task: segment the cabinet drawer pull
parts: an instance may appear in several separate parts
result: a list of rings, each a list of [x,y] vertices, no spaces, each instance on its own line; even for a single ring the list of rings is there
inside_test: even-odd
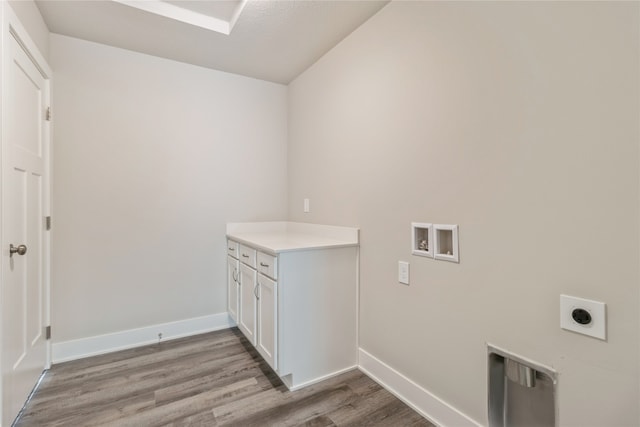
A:
[[[249,258],[249,255],[243,253],[242,256],[242,257],[247,258]]]
[[[269,267],[269,264],[266,264],[262,262],[260,262],[260,266],[265,267]]]
[[[236,249],[232,247],[228,247],[228,250],[233,251]]]

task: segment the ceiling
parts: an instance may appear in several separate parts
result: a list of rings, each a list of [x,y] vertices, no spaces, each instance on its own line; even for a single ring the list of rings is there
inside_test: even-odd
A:
[[[171,1],[149,0],[144,1],[126,0],[90,0],[84,1],[36,0],[37,5],[50,31],[56,33],[218,70],[285,84],[291,81],[354,30],[381,9],[389,1],[283,0],[227,0],[207,1],[175,0]]]

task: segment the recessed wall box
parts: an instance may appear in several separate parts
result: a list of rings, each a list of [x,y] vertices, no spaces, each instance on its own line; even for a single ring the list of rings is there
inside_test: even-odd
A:
[[[444,260],[454,262],[459,262],[458,237],[458,225],[437,224],[433,224],[434,246],[434,255],[435,259]]]
[[[429,223],[418,223],[414,222],[412,225],[412,254],[415,255],[433,258],[433,225]]]
[[[545,426],[552,427],[557,426],[557,372],[550,368],[488,344],[488,403],[489,427]]]

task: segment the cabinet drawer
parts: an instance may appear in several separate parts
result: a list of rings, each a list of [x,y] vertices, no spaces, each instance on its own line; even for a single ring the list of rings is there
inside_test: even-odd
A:
[[[257,252],[257,270],[264,275],[272,278],[277,280],[277,257],[260,252]]]
[[[240,244],[239,247],[239,260],[244,263],[256,269],[256,250],[247,246]]]
[[[228,255],[233,257],[237,259],[238,257],[238,248],[239,244],[236,242],[231,240],[227,240],[227,249]]]

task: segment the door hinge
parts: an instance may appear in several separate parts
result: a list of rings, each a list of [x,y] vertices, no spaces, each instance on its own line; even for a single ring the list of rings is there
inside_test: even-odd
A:
[[[46,216],[45,219],[45,228],[47,231],[51,230],[51,216]]]
[[[51,326],[46,326],[45,328],[45,332],[46,340],[47,340],[51,339]]]
[[[45,117],[46,121],[51,121],[52,119],[52,114],[51,107],[47,107]]]

